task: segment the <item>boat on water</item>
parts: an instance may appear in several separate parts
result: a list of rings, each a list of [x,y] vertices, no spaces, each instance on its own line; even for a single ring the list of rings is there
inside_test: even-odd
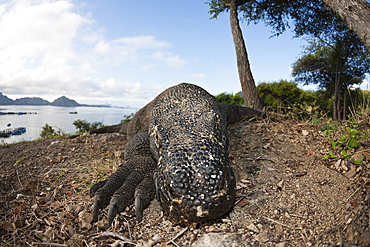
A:
[[[0,131],[0,137],[10,137],[12,135],[20,135],[26,132],[26,127],[18,127],[14,129],[11,129],[11,128]]]
[[[71,111],[73,112],[69,112],[69,114],[77,114],[77,111]]]
[[[25,132],[26,132],[26,127],[19,127],[15,128],[12,132],[12,135],[20,135]]]
[[[0,131],[0,137],[10,137],[12,135],[12,131],[14,130],[11,129],[7,129]]]

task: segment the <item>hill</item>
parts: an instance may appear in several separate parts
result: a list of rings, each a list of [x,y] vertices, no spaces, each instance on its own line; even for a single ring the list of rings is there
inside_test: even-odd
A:
[[[0,92],[0,105],[10,105],[14,104],[14,101],[13,100],[8,98],[8,97],[4,95]]]
[[[69,107],[73,107],[82,106],[82,105],[76,102],[75,100],[69,99],[67,97],[63,96],[55,100],[51,103],[48,101],[38,97],[26,97],[13,100],[4,95],[0,92],[0,105],[49,105],[56,106]],[[83,106],[87,106],[88,105],[83,105]]]
[[[16,99],[14,102],[15,105],[49,105],[50,103],[48,101],[38,97],[34,97],[30,98],[31,97],[26,97],[24,98]]]
[[[73,107],[82,106],[74,100],[68,99],[67,97],[63,96],[55,100],[51,103],[51,105],[56,106]]]

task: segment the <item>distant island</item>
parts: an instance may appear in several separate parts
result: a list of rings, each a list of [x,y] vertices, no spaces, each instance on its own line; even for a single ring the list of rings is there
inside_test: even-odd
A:
[[[4,95],[0,91],[0,105],[48,105],[52,106],[71,107],[113,107],[109,105],[94,105],[80,104],[75,101],[64,96],[61,97],[51,102],[48,101],[38,97],[26,97],[13,100]],[[118,107],[121,108],[131,108],[129,107]]]

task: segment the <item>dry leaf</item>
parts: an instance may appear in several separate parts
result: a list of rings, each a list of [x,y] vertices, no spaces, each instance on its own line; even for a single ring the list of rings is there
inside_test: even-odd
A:
[[[239,207],[243,207],[249,204],[249,203],[247,199],[243,199],[237,204]]]
[[[3,229],[7,231],[13,231],[14,229],[12,224],[8,222],[3,222]]]
[[[315,151],[309,151],[308,153],[307,151],[307,156],[314,155],[315,153]]]

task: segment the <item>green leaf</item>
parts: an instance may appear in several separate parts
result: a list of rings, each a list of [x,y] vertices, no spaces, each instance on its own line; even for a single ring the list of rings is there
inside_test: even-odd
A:
[[[337,158],[333,153],[331,149],[329,152],[330,158]]]
[[[346,139],[344,135],[342,135],[338,141],[341,142],[346,142]]]
[[[18,159],[14,165],[15,166],[23,160],[23,158],[19,158],[21,159]]]
[[[326,129],[323,133],[323,137],[326,137],[327,131]]]
[[[341,152],[343,156],[347,156],[347,152],[344,150],[341,151]]]
[[[363,164],[361,160],[351,160],[351,163],[357,165],[362,165]]]
[[[335,151],[336,146],[336,142],[335,142],[332,140],[330,140],[330,142],[332,146],[332,147]]]
[[[360,144],[356,139],[352,138],[349,140],[348,146],[352,148],[359,146]]]

